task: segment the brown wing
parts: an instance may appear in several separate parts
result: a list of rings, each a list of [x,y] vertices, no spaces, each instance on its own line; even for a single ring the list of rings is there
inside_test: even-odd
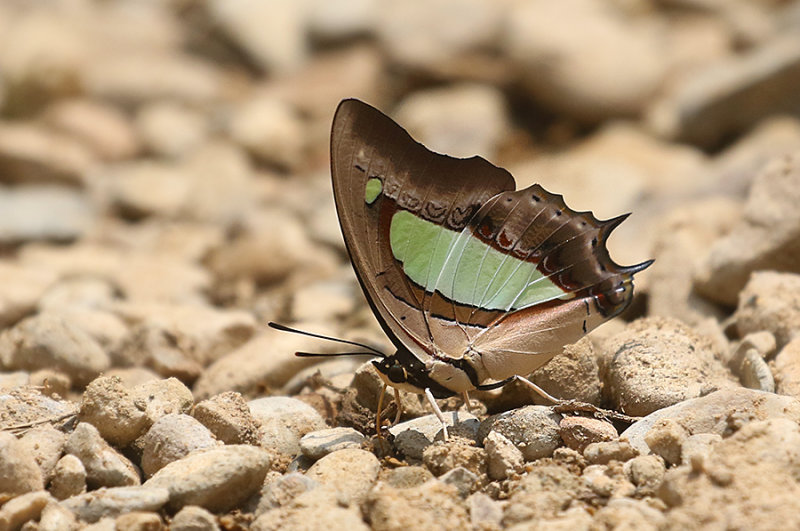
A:
[[[434,153],[412,139],[408,133],[380,111],[358,100],[343,100],[334,115],[331,139],[331,160],[334,195],[340,223],[350,257],[365,294],[386,333],[398,347],[403,346],[417,353],[433,352],[433,341],[428,320],[421,310],[426,296],[425,291],[408,279],[390,246],[390,225],[395,212],[405,210],[424,220],[453,231],[461,231],[479,208],[495,194],[516,188],[513,178],[506,170],[496,167],[480,157],[458,159]],[[368,180],[374,186],[367,190]]]

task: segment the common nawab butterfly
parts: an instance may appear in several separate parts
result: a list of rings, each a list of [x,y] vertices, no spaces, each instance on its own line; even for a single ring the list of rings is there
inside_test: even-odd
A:
[[[461,394],[469,406],[467,391],[495,389],[516,378],[550,400],[558,401],[524,378],[558,354],[562,348],[624,310],[633,298],[633,275],[649,266],[653,260],[624,268],[611,260],[605,243],[609,235],[628,214],[601,222],[590,212],[576,212],[567,207],[560,195],[551,194],[537,184],[518,191],[512,174],[478,156],[460,159],[432,152],[412,138],[403,128],[378,110],[356,99],[342,100],[334,116],[331,137],[331,163],[334,197],[342,232],[355,272],[372,310],[397,350],[390,356],[367,347],[382,358],[373,362],[387,386],[425,395],[447,431],[442,414],[434,399]]]

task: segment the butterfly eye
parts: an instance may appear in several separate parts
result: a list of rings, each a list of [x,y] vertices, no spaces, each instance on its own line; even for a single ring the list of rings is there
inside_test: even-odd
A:
[[[388,370],[387,375],[390,380],[395,383],[403,383],[407,381],[407,372],[405,368],[396,364],[391,366]]]

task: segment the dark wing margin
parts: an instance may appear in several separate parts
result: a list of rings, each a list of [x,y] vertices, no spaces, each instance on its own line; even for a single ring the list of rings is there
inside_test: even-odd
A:
[[[433,346],[428,324],[422,310],[423,302],[395,259],[390,246],[389,231],[392,215],[399,210],[406,210],[421,218],[455,231],[461,231],[483,204],[496,194],[515,190],[515,182],[510,173],[479,157],[460,159],[432,152],[416,141],[400,126],[378,110],[358,100],[346,99],[339,104],[334,117],[331,136],[331,165],[334,195],[338,215],[348,252],[365,295],[384,330],[397,347],[430,352]],[[373,179],[380,180],[380,193],[371,203],[365,200],[366,183]]]

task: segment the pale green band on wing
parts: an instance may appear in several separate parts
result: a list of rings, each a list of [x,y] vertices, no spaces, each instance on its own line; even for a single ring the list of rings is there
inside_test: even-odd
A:
[[[382,191],[382,183],[380,179],[376,178],[372,178],[367,181],[365,189],[365,202],[368,204],[372,204],[381,193]]]
[[[536,264],[520,260],[490,247],[474,236],[466,235],[459,238],[459,233],[418,217],[407,211],[399,211],[392,217],[390,229],[390,244],[394,257],[403,263],[403,270],[412,281],[429,291],[436,289],[444,296],[458,303],[476,306],[486,309],[509,310],[527,307],[544,301],[571,296],[536,270]]]

